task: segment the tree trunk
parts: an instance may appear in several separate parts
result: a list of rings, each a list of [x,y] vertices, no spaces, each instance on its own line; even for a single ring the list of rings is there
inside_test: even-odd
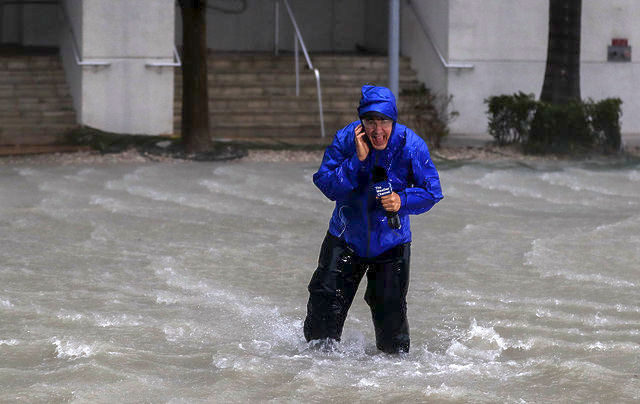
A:
[[[182,13],[183,37],[183,53],[182,68],[183,84],[182,107],[182,137],[187,153],[205,152],[212,149],[213,144],[210,134],[207,70],[206,11],[206,0],[181,0],[179,2]]]
[[[541,101],[557,104],[564,104],[571,100],[580,100],[580,48],[581,26],[581,8],[582,0],[549,0],[549,27],[547,61],[543,87],[540,97]]]

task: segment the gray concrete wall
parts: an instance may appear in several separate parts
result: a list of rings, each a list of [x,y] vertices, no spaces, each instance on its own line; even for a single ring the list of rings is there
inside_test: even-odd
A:
[[[71,31],[66,30],[61,39],[61,52],[80,123],[106,131],[135,134],[170,134],[173,130],[173,67],[150,67],[146,63],[161,61],[170,63],[173,59],[174,16],[173,0],[137,0],[133,2],[126,0],[64,0],[76,40],[78,55],[84,64],[101,61],[110,62],[110,66],[77,65],[73,52]]]
[[[77,64],[76,60],[77,54],[82,48],[82,21],[83,5],[82,0],[63,0],[61,4],[62,8],[61,13],[62,25],[59,34],[59,41],[60,53],[65,72],[66,80],[70,90],[77,119],[81,124],[83,111],[82,86],[83,68]]]
[[[447,72],[440,60],[435,49],[436,48],[444,55],[445,59],[448,58],[449,37],[449,6],[447,0],[420,1],[413,0],[415,11],[403,2],[401,10],[401,53],[411,58],[411,64],[420,79],[424,82],[426,86],[436,93],[446,97],[448,91]],[[429,41],[420,26],[419,19],[423,21],[433,42]]]
[[[2,20],[0,22],[0,39],[2,43],[13,43],[17,44],[22,42],[23,32],[23,5],[17,4],[10,4],[4,6],[1,11]]]
[[[60,27],[60,22],[58,18],[58,8],[57,4],[14,4],[6,4],[2,9],[0,15],[2,19],[0,22],[0,43],[18,44],[28,46],[50,46],[54,47],[58,46],[58,35]]]
[[[448,74],[448,91],[453,97],[453,108],[461,114],[451,125],[452,132],[479,134],[487,132],[488,119],[484,102],[489,95],[510,94],[521,91],[539,96],[543,80],[546,58],[548,23],[548,2],[524,0],[449,0],[449,60],[473,64],[474,68],[470,70],[449,69]]]
[[[83,14],[82,55],[84,59],[106,59],[112,61],[111,67],[102,68],[83,68],[82,89],[82,124],[113,132],[139,134],[168,134],[173,132],[173,67],[152,68],[145,65],[151,61],[171,61],[173,57],[174,19],[173,0],[111,0],[107,2],[100,0],[83,0]]]
[[[486,133],[488,120],[484,99],[492,95],[509,94],[521,91],[539,96],[543,82],[546,58],[548,27],[548,2],[521,0],[449,0],[448,5],[448,61],[474,64],[473,70],[448,69],[446,84],[447,92],[453,96],[453,108],[460,112],[460,117],[451,124],[452,131],[458,133],[479,134]],[[607,47],[613,38],[620,37],[628,39],[631,46],[640,40],[640,25],[634,22],[640,21],[640,2],[633,0],[616,0],[604,2],[596,0],[584,0],[582,18],[581,69],[581,87],[583,99],[590,98],[597,100],[608,97],[620,97],[623,101],[622,129],[625,134],[640,133],[640,86],[640,65],[634,61],[630,63],[617,63],[607,62]],[[412,57],[420,78],[433,88],[442,76],[436,69],[425,69],[420,67],[431,55],[418,62],[415,49],[405,48]],[[434,32],[442,31],[441,21],[428,21]],[[403,39],[411,44],[415,39],[410,35]],[[441,19],[445,19],[445,11],[439,10]],[[420,3],[433,4],[424,0]]]
[[[23,21],[24,31],[22,40],[22,44],[28,46],[43,46],[58,47],[58,42],[59,32],[61,25],[58,16],[58,5],[54,4],[25,4],[23,7]]]
[[[306,44],[310,52],[354,52],[357,44],[378,52],[387,52],[387,0],[326,0],[322,1],[290,0],[290,4]],[[208,10],[208,45],[210,49],[221,51],[273,51],[274,47],[275,13],[273,0],[247,0],[247,9],[241,14],[229,14],[214,10]],[[279,48],[287,52],[293,50],[293,30],[284,3],[280,0]],[[182,44],[182,29],[180,12],[176,9],[176,43]]]

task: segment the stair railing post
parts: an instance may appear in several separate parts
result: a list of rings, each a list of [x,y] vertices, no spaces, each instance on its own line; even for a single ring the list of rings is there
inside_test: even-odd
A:
[[[323,139],[325,137],[324,128],[324,122],[320,81],[319,71],[313,66],[300,31],[290,6],[288,0],[283,0],[294,29],[294,46],[296,77],[296,95],[299,96],[299,74],[298,51],[298,43],[301,47],[309,69],[314,71],[317,84],[317,93],[321,126],[321,135]]]
[[[295,67],[296,89],[296,96],[300,96],[299,72],[299,50],[298,39],[295,33],[294,34],[294,61]]]
[[[324,139],[325,137],[325,131],[323,115],[323,108],[321,88],[320,81],[320,73],[318,69],[314,67],[314,73],[316,78],[317,90],[318,102],[320,123],[321,129],[321,138]]]

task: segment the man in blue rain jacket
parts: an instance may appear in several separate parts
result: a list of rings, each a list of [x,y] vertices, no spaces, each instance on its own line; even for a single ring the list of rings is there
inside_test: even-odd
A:
[[[388,353],[408,352],[410,344],[407,316],[406,297],[408,287],[411,233],[409,216],[426,212],[443,198],[438,173],[431,159],[426,143],[410,129],[398,123],[396,102],[393,94],[388,88],[364,85],[357,113],[360,119],[339,130],[325,152],[321,166],[313,178],[315,185],[331,200],[336,202],[327,233],[321,248],[318,266],[312,277],[308,289],[310,294],[304,326],[304,334],[307,341],[320,340],[330,342],[340,340],[345,319],[362,277],[367,273],[367,287],[365,299],[371,310],[378,349]],[[387,184],[393,192],[383,196],[375,189],[388,189]],[[399,224],[392,220],[395,214]]]

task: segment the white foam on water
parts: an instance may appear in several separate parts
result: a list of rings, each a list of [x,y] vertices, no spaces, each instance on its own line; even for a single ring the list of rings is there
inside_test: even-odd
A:
[[[540,199],[544,197],[540,192],[536,191],[529,186],[526,186],[526,182],[522,178],[514,180],[515,177],[510,173],[501,172],[501,171],[486,173],[482,178],[475,180],[473,183],[485,189],[503,191],[508,193],[516,197],[526,197]]]
[[[635,353],[640,352],[640,344],[629,342],[607,342],[595,341],[597,342],[587,344],[585,349],[589,351],[610,352],[627,352],[632,354]]]
[[[91,195],[89,203],[91,205],[99,206],[104,208],[112,213],[126,212],[128,210],[126,206],[118,200],[114,198],[100,195]]]
[[[566,268],[561,268],[557,270],[544,270],[539,272],[543,278],[562,278],[571,281],[575,281],[585,283],[592,283],[620,288],[636,288],[636,283],[599,274],[588,274],[578,273]]]
[[[55,346],[56,356],[61,359],[75,360],[81,358],[87,358],[93,356],[98,352],[98,348],[96,344],[88,344],[71,339],[61,339],[54,337],[49,340]]]
[[[129,315],[124,313],[122,314],[93,314],[94,323],[99,327],[105,328],[108,327],[136,327],[145,324],[144,318],[140,315]]]
[[[196,301],[205,308],[214,308],[228,312],[231,317],[237,319],[238,324],[228,324],[234,327],[244,323],[251,324],[251,329],[244,330],[245,336],[269,336],[270,340],[265,341],[272,347],[281,346],[298,347],[301,341],[301,320],[293,319],[282,315],[278,306],[261,296],[247,297],[245,292],[236,290],[230,285],[225,287],[214,285],[213,281],[194,278],[187,270],[164,265],[169,264],[175,266],[181,265],[172,257],[165,257],[151,266],[156,266],[155,274],[166,282],[168,286],[181,289],[189,294],[195,294]],[[213,324],[207,327],[216,327]]]
[[[492,361],[497,359],[508,346],[504,339],[491,327],[483,327],[478,325],[476,320],[473,319],[469,328],[463,337],[458,340],[454,340],[450,346],[446,351],[447,355],[466,358],[478,358]]]
[[[559,235],[555,237],[546,239],[536,239],[531,244],[531,249],[525,253],[525,265],[535,268],[543,278],[552,278],[557,277],[584,283],[592,283],[619,288],[635,288],[638,283],[599,273],[578,272],[570,266],[575,266],[582,271],[593,270],[588,267],[593,264],[585,258],[585,254],[575,255],[569,255],[563,250],[568,246],[572,246],[576,244],[584,244],[582,240],[594,246],[591,251],[586,252],[587,256],[592,255],[594,259],[599,257],[593,250],[597,248],[602,249],[610,247],[606,244],[593,242],[594,235],[604,230],[600,226],[592,231],[585,231],[570,235]],[[628,256],[623,255],[616,257],[610,259],[622,261],[633,260],[633,252]],[[614,241],[618,244],[627,242],[633,245],[635,240],[627,240]],[[640,259],[640,249],[637,255]],[[605,236],[603,240],[609,242]]]
[[[568,169],[561,172],[545,173],[539,177],[550,184],[568,188],[576,192],[581,192],[585,191],[596,194],[600,194],[608,196],[640,198],[640,191],[629,192],[629,187],[614,180],[624,178],[617,173],[595,173],[587,170],[579,169]],[[631,180],[631,174],[627,174],[626,178]],[[617,184],[616,186],[611,184]]]
[[[9,300],[0,298],[0,306],[8,308],[14,307],[14,303],[13,305]]]
[[[380,386],[378,383],[372,380],[366,378],[362,378],[356,384],[352,384],[352,387],[363,388],[379,388]]]
[[[206,323],[195,323],[192,321],[182,321],[180,326],[169,325],[165,325],[162,330],[164,334],[165,338],[168,342],[177,343],[197,342],[200,343],[211,342],[221,337],[221,333],[214,328],[208,327]]]
[[[9,346],[15,346],[19,344],[20,342],[16,339],[2,339],[4,340],[0,340],[0,346],[4,345]]]
[[[83,313],[75,312],[61,311],[55,316],[60,320],[73,322],[82,321],[86,321],[100,328],[117,327],[135,327],[145,324],[144,318],[140,315],[132,315],[124,313]]]
[[[581,323],[587,325],[602,324],[604,320],[611,326],[628,326],[636,323],[614,316],[618,314],[627,317],[631,314],[640,314],[640,305],[632,305],[613,302],[596,302],[584,299],[574,299],[554,297],[536,297],[517,295],[492,294],[487,292],[479,293],[472,290],[449,287],[434,282],[434,294],[446,300],[459,298],[464,295],[467,299],[462,304],[471,307],[482,307],[497,312],[521,312],[532,313],[538,317],[565,321],[569,324]],[[533,325],[510,320],[500,321],[493,320],[493,324],[508,327],[526,328]],[[585,311],[589,311],[594,314],[584,315]],[[576,316],[575,312],[579,310],[582,314]],[[596,317],[596,312],[599,317],[599,321]],[[554,327],[558,327],[557,323]]]
[[[18,168],[16,170],[19,175],[25,177],[31,176],[35,177],[39,175],[40,173],[41,172],[37,170],[32,168]]]
[[[431,400],[431,399],[436,400],[459,400],[463,401],[472,397],[477,397],[473,392],[465,388],[459,386],[451,387],[444,383],[434,387],[429,384],[423,391],[424,395]]]
[[[57,318],[61,320],[74,321],[79,321],[84,319],[87,317],[83,314],[79,313],[71,313],[61,312],[56,315]]]

